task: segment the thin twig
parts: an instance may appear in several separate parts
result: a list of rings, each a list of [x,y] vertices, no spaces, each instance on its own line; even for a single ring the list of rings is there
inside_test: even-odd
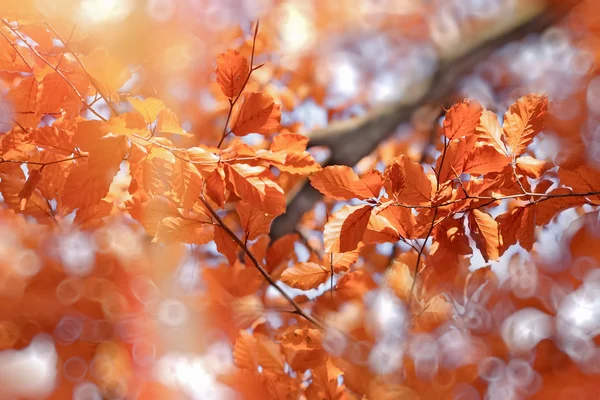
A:
[[[21,34],[21,33],[12,28],[6,20],[2,20],[2,22],[11,32],[25,43],[35,55],[52,69],[67,83],[77,96],[81,102],[83,106],[103,121],[108,121],[104,117],[87,104],[86,100],[70,80],[62,73],[58,67],[53,65],[45,58],[30,44],[27,41]]]
[[[253,263],[255,267],[268,282],[273,287],[289,302],[292,307],[296,310],[297,314],[301,316],[319,328],[324,330],[325,326],[311,315],[306,313],[299,304],[294,301],[276,282],[260,264],[248,248],[228,226],[223,221],[212,207],[201,194],[200,199],[212,216],[223,230],[233,239]]]
[[[111,101],[104,96],[96,86],[93,82],[93,78],[87,70],[84,64],[76,54],[69,46],[68,42],[65,42],[54,28],[44,19],[41,20],[47,27],[56,37],[63,45],[67,51],[71,53],[77,62],[88,77],[91,83],[110,109],[114,115],[118,115],[117,111],[114,107]],[[74,25],[71,35],[75,29]]]
[[[229,99],[230,105],[226,121],[224,127],[222,135],[217,147],[220,148],[224,140],[232,131],[227,132],[227,130],[232,113],[234,107],[244,90],[244,89],[248,82],[253,71],[259,68],[260,66],[255,69],[253,67],[254,56],[255,50],[255,45],[258,32],[259,24],[259,20],[257,20],[254,33],[253,40],[252,48],[250,65],[250,69],[248,74],[244,82],[240,91],[234,100]]]

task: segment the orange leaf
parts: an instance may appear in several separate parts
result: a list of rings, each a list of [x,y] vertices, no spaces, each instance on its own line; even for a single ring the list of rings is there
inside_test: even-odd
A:
[[[498,224],[500,235],[500,254],[503,254],[506,249],[518,241],[525,250],[531,251],[535,240],[535,209],[531,207],[516,207],[511,210],[496,217]]]
[[[274,132],[278,129],[281,116],[280,106],[275,104],[271,96],[259,93],[251,93],[244,96],[244,101],[237,109],[232,117],[231,130],[236,136],[244,136],[251,133],[270,134]]]
[[[289,153],[300,153],[305,151],[309,140],[307,136],[301,134],[295,133],[291,133],[287,132],[285,133],[281,133],[275,136],[271,145],[270,150],[274,152],[281,151],[285,151]]]
[[[410,159],[408,156],[403,155],[398,158],[399,165],[403,168],[405,178],[406,176],[405,185],[398,192],[393,194],[401,203],[412,205],[418,205],[430,203],[433,193],[433,188],[432,183],[424,172],[422,165]]]
[[[553,164],[547,161],[539,160],[529,156],[522,156],[517,158],[516,163],[516,168],[519,173],[526,175],[532,178],[537,179],[541,177],[546,171],[553,167]]]
[[[154,196],[147,201],[141,204],[137,204],[133,207],[129,208],[130,215],[142,225],[149,235],[154,236],[156,234],[160,221],[167,217],[180,217],[181,215],[177,208],[176,204],[172,200],[159,196]]]
[[[468,155],[468,158],[465,163],[463,172],[473,175],[484,175],[490,173],[499,172],[503,170],[506,166],[510,164],[511,159],[504,154],[497,151],[497,149],[492,146],[486,145],[475,147],[475,149]]]
[[[239,216],[242,227],[245,232],[245,240],[255,240],[258,236],[269,233],[270,226],[275,216],[267,213],[246,202],[242,201],[237,204],[236,210]]]
[[[39,169],[37,170],[31,170],[28,178],[19,194],[20,204],[20,209],[22,212],[25,208],[26,204],[42,177],[41,170]]]
[[[285,210],[285,196],[282,189],[272,180],[267,177],[264,173],[265,169],[261,167],[254,167],[244,164],[236,164],[232,165],[226,164],[225,170],[228,180],[233,186],[237,196],[252,204],[261,210],[273,215],[281,215]]]
[[[447,113],[443,123],[443,132],[446,137],[451,140],[466,136],[470,136],[474,134],[482,113],[482,108],[480,104],[474,102],[464,101],[464,102],[453,105]]]
[[[274,241],[267,251],[266,259],[269,272],[273,271],[281,262],[285,260],[288,256],[294,249],[294,244],[298,239],[298,234],[288,234]]]
[[[392,289],[398,297],[404,301],[408,301],[413,283],[413,278],[409,266],[402,262],[395,260],[385,274],[384,280],[386,285]]]
[[[351,167],[340,165],[329,166],[316,173],[310,177],[310,181],[313,186],[322,193],[337,200],[348,200],[353,198],[366,199],[375,197],[373,192],[365,182],[361,180]]]
[[[193,135],[184,131],[184,130],[179,123],[179,121],[175,113],[168,109],[163,109],[158,113],[157,126],[157,131],[160,133],[167,133],[181,135],[185,136],[192,137]]]
[[[178,200],[183,209],[187,211],[192,208],[197,201],[202,190],[202,178],[197,168],[192,164],[176,157],[173,169],[173,174],[171,180],[171,190]]]
[[[582,193],[593,192],[600,192],[600,174],[597,170],[588,165],[582,165],[573,170],[562,168],[559,169],[558,173],[561,183],[572,188],[576,192]]]
[[[316,288],[327,280],[330,275],[330,271],[324,267],[314,262],[306,262],[297,264],[292,267],[285,270],[281,275],[280,280],[291,287],[303,290],[308,290]]]
[[[197,220],[180,217],[167,217],[160,221],[156,235],[153,241],[167,244],[182,243],[197,244],[199,245],[209,243],[214,237],[212,225],[204,221]]]
[[[203,176],[207,176],[213,172],[217,168],[219,160],[219,157],[215,154],[203,148],[199,147],[193,147],[186,149],[185,154],[189,159],[191,163],[193,163]]]
[[[470,212],[469,215],[469,226],[473,238],[484,258],[486,262],[490,260],[497,260],[499,257],[499,236],[498,223],[488,214],[477,209]]]
[[[547,97],[535,94],[528,94],[515,102],[506,113],[504,119],[504,130],[506,143],[511,149],[514,158],[524,153],[528,145],[532,142],[534,137],[543,129],[543,117],[547,110]]]
[[[415,236],[415,227],[417,224],[415,217],[412,213],[411,210],[403,207],[395,206],[391,205],[379,213],[382,217],[386,218],[401,236],[407,239],[413,239]]]
[[[146,124],[150,124],[156,120],[159,115],[166,107],[164,103],[160,100],[155,98],[149,97],[145,99],[130,97],[126,100],[133,106],[136,111],[142,115]]]
[[[238,245],[233,239],[221,226],[215,225],[214,228],[214,240],[218,251],[225,256],[230,264],[233,265],[237,259],[238,251]]]
[[[478,136],[484,143],[488,143],[500,153],[508,155],[508,153],[502,140],[503,131],[499,123],[497,115],[491,111],[485,110],[482,114],[479,125],[477,126],[476,131]]]
[[[223,206],[225,202],[225,176],[224,172],[222,168],[218,168],[213,171],[206,179],[205,192],[208,197],[219,207]]]
[[[473,147],[476,140],[476,136],[469,136],[469,137],[458,140],[451,141],[445,151],[445,154],[440,155],[437,160],[436,169],[438,173],[440,183],[442,183],[456,179],[457,175],[460,176],[463,172],[469,152]]]
[[[105,97],[111,100],[118,100],[118,95],[117,90],[121,88],[126,81],[130,79],[131,75],[128,68],[123,64],[109,55],[106,50],[97,48],[93,50],[82,60],[85,65],[87,70],[91,77],[92,82],[99,92]]]
[[[216,69],[217,81],[224,95],[230,98],[233,98],[239,95],[243,89],[245,83],[249,73],[249,65],[247,59],[238,52],[239,51],[229,49],[217,58],[217,67]]]
[[[326,254],[323,258],[322,262],[325,268],[330,270],[332,266],[335,273],[345,272],[348,271],[351,266],[356,263],[359,257],[359,248],[353,251],[344,253]]]
[[[343,253],[356,249],[363,236],[368,225],[373,206],[369,205],[350,206],[348,205],[331,215],[324,229],[324,236],[325,248],[328,253]]]
[[[394,195],[398,193],[405,187],[406,183],[406,174],[403,166],[400,162],[401,160],[397,158],[391,165],[387,167],[385,171],[386,183],[390,183],[386,186],[386,190],[390,195]]]

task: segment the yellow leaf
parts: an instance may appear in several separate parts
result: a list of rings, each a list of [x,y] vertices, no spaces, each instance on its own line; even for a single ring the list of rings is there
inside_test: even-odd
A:
[[[139,114],[141,114],[147,124],[150,124],[155,121],[158,117],[161,111],[165,110],[165,104],[160,100],[155,98],[149,97],[143,100],[139,98],[129,97],[127,100],[134,108]]]
[[[97,48],[93,50],[82,60],[86,68],[92,79],[92,82],[99,92],[108,99],[118,101],[118,96],[117,90],[121,88],[126,81],[130,79],[131,74],[126,66],[117,60],[110,56],[106,50]]]

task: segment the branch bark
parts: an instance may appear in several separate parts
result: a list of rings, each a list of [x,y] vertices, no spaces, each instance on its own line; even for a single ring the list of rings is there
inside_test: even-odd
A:
[[[318,146],[328,146],[332,154],[324,165],[345,165],[352,166],[376,149],[379,144],[393,133],[400,124],[408,122],[413,114],[425,104],[438,103],[451,95],[460,79],[494,52],[509,43],[520,39],[532,33],[539,33],[558,22],[575,4],[570,2],[558,8],[536,2],[532,2],[522,8],[518,16],[508,16],[485,31],[463,41],[456,46],[443,49],[440,53],[440,63],[435,74],[428,80],[415,89],[410,97],[376,107],[360,117],[333,123],[324,128],[309,133],[309,147]],[[303,214],[310,210],[323,196],[306,181],[301,188],[288,199],[287,211],[273,222],[270,235],[273,240],[294,231]]]

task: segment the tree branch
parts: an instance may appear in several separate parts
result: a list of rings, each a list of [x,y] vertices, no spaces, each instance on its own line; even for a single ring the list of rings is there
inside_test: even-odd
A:
[[[391,135],[400,124],[408,122],[415,111],[426,104],[439,102],[451,95],[459,79],[494,52],[508,43],[522,38],[531,33],[539,33],[559,21],[575,4],[569,3],[557,9],[533,1],[522,9],[519,15],[510,15],[483,32],[479,32],[471,38],[467,38],[457,46],[445,48],[440,52],[440,65],[432,78],[413,89],[411,96],[395,102],[377,106],[362,116],[351,119],[333,123],[326,127],[309,133],[309,146],[325,146],[330,148],[332,154],[324,165],[354,165],[377,148],[382,141]],[[288,200],[287,211],[273,222],[271,233],[272,241],[294,231],[303,214],[311,209],[321,198],[321,194],[305,181],[301,189]]]
[[[285,292],[269,274],[260,264],[250,250],[224,222],[208,202],[207,202],[201,194],[200,199],[212,216],[226,233],[229,235],[244,252],[252,262],[255,267],[268,282],[272,286],[287,300],[294,309],[296,314],[300,315],[323,331],[325,326],[311,315],[306,313],[298,303]]]

